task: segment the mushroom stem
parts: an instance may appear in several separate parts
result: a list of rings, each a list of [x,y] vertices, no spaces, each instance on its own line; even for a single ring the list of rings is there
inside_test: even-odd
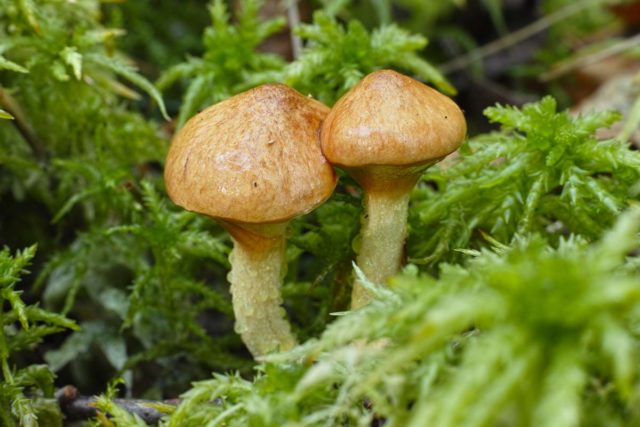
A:
[[[266,235],[235,225],[230,225],[227,222],[226,227],[234,239],[234,248],[230,256],[231,270],[228,276],[231,285],[232,301],[236,320],[235,329],[241,336],[243,341],[254,357],[273,352],[289,350],[296,345],[296,340],[286,319],[285,311],[282,307],[281,284],[286,269],[284,228],[286,224],[271,230]]]
[[[357,264],[369,281],[377,284],[384,284],[387,279],[398,271],[401,265],[406,231],[407,217],[409,198],[409,193],[389,195],[373,193],[365,196],[364,204],[365,208],[362,223],[360,250],[357,257]],[[352,308],[356,309],[368,304],[372,298],[370,292],[356,279],[353,287],[351,304]]]
[[[361,237],[360,247],[357,258],[357,264],[367,279],[376,284],[385,284],[386,280],[398,272],[402,263],[406,233],[407,218],[410,193],[425,166],[421,165],[417,167],[407,167],[404,171],[391,167],[371,167],[364,171],[349,171],[362,186],[364,190],[364,211],[362,219]],[[352,309],[356,309],[368,304],[373,297],[357,278],[353,285],[351,305]]]

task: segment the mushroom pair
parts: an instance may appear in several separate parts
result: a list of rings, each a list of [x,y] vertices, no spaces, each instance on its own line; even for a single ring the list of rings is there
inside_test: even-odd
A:
[[[189,120],[174,138],[165,164],[165,178],[168,194],[175,203],[189,210],[207,215],[217,220],[228,230],[234,241],[229,278],[236,321],[236,330],[254,356],[291,349],[296,342],[281,306],[280,286],[285,267],[285,230],[289,219],[308,213],[327,199],[335,188],[336,178],[330,163],[342,167],[360,183],[365,193],[361,248],[356,262],[368,278],[376,283],[382,283],[399,269],[404,243],[409,194],[424,169],[456,149],[464,137],[466,128],[463,115],[453,101],[415,80],[392,71],[384,70],[370,74],[340,99],[331,111],[324,105],[282,84],[262,85],[210,107]],[[367,292],[357,280],[352,297],[352,308],[358,308],[371,300]]]

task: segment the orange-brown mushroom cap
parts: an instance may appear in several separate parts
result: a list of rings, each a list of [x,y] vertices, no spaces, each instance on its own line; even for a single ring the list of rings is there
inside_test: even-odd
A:
[[[334,171],[321,152],[318,137],[319,127],[329,111],[326,106],[282,84],[270,84],[254,88],[210,107],[190,119],[175,136],[167,156],[164,175],[168,194],[173,201],[186,209],[226,221],[253,224],[282,222],[311,211],[330,196],[337,182]]]
[[[324,154],[331,163],[348,168],[380,165],[389,166],[420,165],[433,163],[456,150],[464,139],[466,132],[466,123],[462,112],[452,100],[433,89],[411,78],[391,70],[381,70],[370,74],[339,99],[325,120],[322,129],[321,141]]]

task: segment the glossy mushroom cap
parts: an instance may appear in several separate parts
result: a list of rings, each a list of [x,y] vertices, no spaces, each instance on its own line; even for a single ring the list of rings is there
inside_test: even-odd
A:
[[[188,210],[233,223],[257,224],[282,222],[311,211],[330,196],[336,185],[336,177],[332,168],[321,152],[318,139],[319,129],[329,110],[326,106],[282,84],[270,84],[257,87],[212,106],[190,119],[174,138],[166,160],[164,176],[168,194],[174,202]]]
[[[381,70],[369,74],[348,92],[336,103],[323,124],[321,137],[323,153],[331,163],[347,168],[374,166],[419,166],[432,164],[456,150],[464,139],[466,132],[466,123],[462,112],[452,100],[420,82],[391,70]]]

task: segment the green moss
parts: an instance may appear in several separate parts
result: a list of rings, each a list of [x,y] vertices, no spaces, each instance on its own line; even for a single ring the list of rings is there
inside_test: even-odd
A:
[[[232,376],[220,376],[195,384],[166,425],[192,426],[216,419],[220,425],[368,425],[376,419],[391,425],[475,426],[496,425],[590,425],[589,413],[605,411],[613,422],[630,426],[639,421],[634,405],[638,395],[638,339],[635,323],[640,304],[640,282],[634,262],[628,262],[625,255],[639,246],[640,209],[636,208],[625,214],[601,240],[591,245],[578,238],[562,239],[557,249],[551,249],[540,235],[517,239],[511,247],[501,246],[475,253],[466,267],[444,264],[439,280],[420,274],[412,265],[392,282],[391,289],[378,288],[378,300],[363,309],[344,315],[330,325],[320,338],[306,343],[289,353],[267,357],[260,370],[264,373],[251,382]]]
[[[596,129],[608,127],[620,117],[612,112],[573,117],[567,112],[557,112],[555,99],[548,96],[539,102],[525,105],[522,109],[508,106],[497,106],[485,110],[486,117],[502,126],[502,131],[472,137],[461,150],[458,158],[454,158],[443,167],[430,169],[423,177],[423,184],[414,191],[410,223],[409,255],[415,263],[433,265],[443,260],[460,260],[462,255],[457,249],[480,248],[494,239],[509,245],[515,236],[536,232],[548,236],[553,244],[560,236],[574,234],[593,240],[614,222],[618,214],[634,196],[633,189],[640,176],[640,155],[631,147],[614,139],[599,141],[595,135]]]

